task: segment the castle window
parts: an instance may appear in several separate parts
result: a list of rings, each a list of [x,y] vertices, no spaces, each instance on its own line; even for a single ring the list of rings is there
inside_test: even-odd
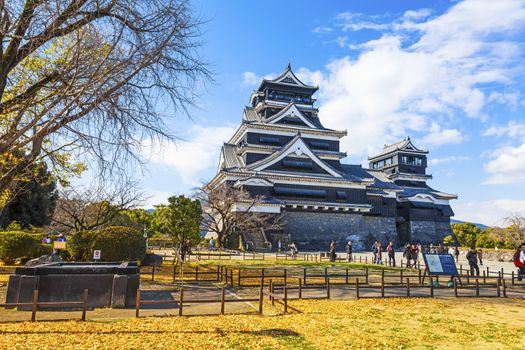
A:
[[[317,149],[330,149],[330,145],[327,142],[311,141],[309,143],[312,148]]]
[[[280,145],[280,142],[279,138],[275,137],[272,137],[264,136],[259,138],[259,142],[265,144]]]
[[[385,166],[388,166],[392,164],[392,158],[387,158],[385,161]]]
[[[282,163],[283,167],[292,168],[308,169],[312,169],[312,162],[310,161],[289,160],[288,160],[283,160]]]
[[[275,186],[274,188],[274,192],[276,195],[280,195],[298,197],[304,197],[325,198],[327,194],[326,190],[321,190],[305,188],[294,188]]]
[[[421,166],[423,165],[423,161],[421,157],[413,156],[401,156],[400,159],[402,164],[411,165]]]
[[[336,199],[339,200],[346,200],[348,196],[347,192],[343,191],[336,191]]]

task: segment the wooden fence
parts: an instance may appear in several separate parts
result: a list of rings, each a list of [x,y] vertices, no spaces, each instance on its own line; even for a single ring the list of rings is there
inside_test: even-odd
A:
[[[81,308],[82,310],[81,320],[86,322],[86,314],[88,306],[88,289],[84,289],[83,296],[81,301],[67,301],[53,302],[38,302],[39,295],[39,291],[34,289],[33,296],[33,302],[21,303],[20,302],[14,303],[8,303],[0,304],[0,307],[10,308],[31,306],[31,320],[32,322],[36,321],[36,314],[39,307],[53,307],[76,308]]]

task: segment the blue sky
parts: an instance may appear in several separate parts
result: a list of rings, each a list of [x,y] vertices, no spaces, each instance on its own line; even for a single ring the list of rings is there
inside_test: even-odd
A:
[[[183,139],[175,144],[150,147],[145,152],[150,159],[147,172],[138,174],[145,191],[152,194],[147,206],[163,201],[170,194],[188,193],[191,188],[211,178],[217,167],[220,145],[229,138],[240,123],[243,108],[252,90],[263,77],[279,74],[290,61],[294,70],[304,81],[321,86],[317,96],[321,119],[327,127],[349,130],[341,148],[350,155],[344,162],[366,164],[366,156],[377,152],[387,143],[395,142],[409,135],[419,147],[429,149],[430,171],[435,177],[428,184],[439,190],[460,195],[452,204],[457,219],[475,221],[490,225],[501,223],[501,218],[513,213],[525,213],[525,59],[525,2],[519,1],[233,1],[199,0],[194,2],[195,12],[208,21],[204,26],[202,56],[212,64],[215,81],[202,90],[198,108],[192,110],[192,122],[182,117],[169,124],[171,131]]]

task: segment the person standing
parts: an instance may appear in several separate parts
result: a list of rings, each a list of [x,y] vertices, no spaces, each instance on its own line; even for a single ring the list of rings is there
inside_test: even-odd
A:
[[[483,254],[482,249],[478,249],[477,252],[480,265],[483,266]]]
[[[518,281],[522,281],[525,276],[525,244],[523,244],[519,247],[518,247],[513,257],[513,261],[514,265],[518,268],[518,274],[517,279]]]
[[[412,244],[411,250],[413,262],[413,267],[416,268],[417,268],[417,265],[419,257],[419,250],[416,244]]]
[[[382,265],[382,244],[378,241],[377,240],[376,251],[376,264],[381,265]]]
[[[406,265],[407,267],[411,267],[411,263],[412,257],[410,246],[411,247],[409,243],[408,242],[405,246],[404,253],[403,251],[403,256],[407,261]]]
[[[372,246],[372,264],[374,264],[376,263],[377,255],[377,247],[379,243],[379,241],[375,241],[373,245]]]
[[[293,240],[289,246],[290,252],[292,259],[295,259],[297,254],[297,247],[294,241]]]
[[[395,250],[393,244],[393,242],[390,242],[386,249],[388,254],[388,261],[390,266],[396,266],[395,255]]]
[[[353,250],[352,241],[348,241],[346,248],[346,250],[347,256],[346,261],[349,262],[353,261],[352,256]]]
[[[336,247],[334,239],[333,241],[332,239],[329,248],[329,252],[330,262],[335,262],[336,260]]]
[[[478,264],[478,255],[475,247],[472,247],[468,253],[467,253],[466,257],[470,267],[470,273],[473,277],[474,275],[479,276],[480,272]]]
[[[454,250],[454,254],[456,262],[457,264],[459,261],[459,259],[460,251],[458,246],[455,246]]]
[[[278,252],[281,252],[282,244],[280,238],[278,241]]]
[[[208,249],[209,251],[213,251],[215,247],[215,242],[212,236],[209,241],[209,245]]]

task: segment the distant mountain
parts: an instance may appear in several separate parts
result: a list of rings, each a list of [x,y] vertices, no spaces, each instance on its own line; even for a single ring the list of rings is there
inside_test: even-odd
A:
[[[464,221],[452,219],[450,221],[451,224],[459,224],[464,223],[469,221]],[[479,228],[482,229],[489,227],[485,225],[480,223],[476,223],[472,222],[472,224],[473,224]]]

